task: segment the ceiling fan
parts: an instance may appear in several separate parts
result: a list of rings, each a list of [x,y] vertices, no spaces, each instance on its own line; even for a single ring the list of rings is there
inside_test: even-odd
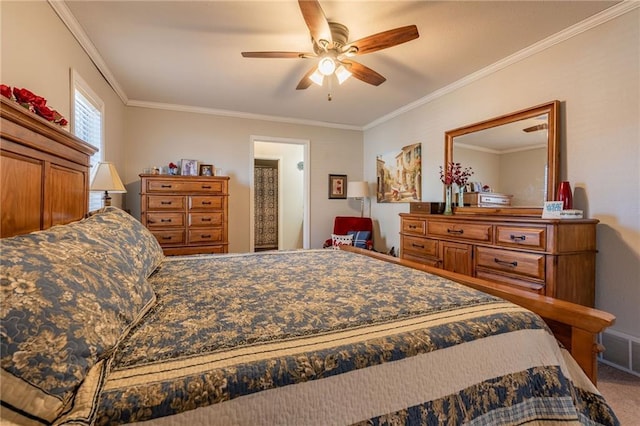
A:
[[[350,59],[351,57],[370,53],[395,46],[410,41],[419,37],[416,25],[411,25],[382,32],[351,42],[348,41],[349,31],[345,25],[335,22],[328,21],[318,1],[314,0],[298,0],[302,14],[311,34],[313,52],[288,52],[284,51],[242,52],[242,56],[248,58],[298,58],[303,59],[318,58],[318,62],[305,74],[296,87],[297,90],[307,89],[313,82],[322,86],[325,77],[335,74],[337,80],[341,84],[352,75],[363,82],[377,86],[387,79],[375,71],[360,63]]]

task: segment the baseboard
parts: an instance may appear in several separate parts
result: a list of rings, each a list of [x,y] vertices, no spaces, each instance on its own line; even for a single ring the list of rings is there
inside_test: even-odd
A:
[[[598,359],[601,362],[640,377],[640,339],[614,330],[606,330],[598,336],[599,343],[604,346],[605,351],[599,354]]]

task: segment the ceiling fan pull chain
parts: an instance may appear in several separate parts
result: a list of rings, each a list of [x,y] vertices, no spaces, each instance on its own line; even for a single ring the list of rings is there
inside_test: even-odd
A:
[[[332,96],[331,92],[332,90],[332,86],[333,76],[331,75],[327,77],[328,92],[327,99],[328,101],[332,101]]]

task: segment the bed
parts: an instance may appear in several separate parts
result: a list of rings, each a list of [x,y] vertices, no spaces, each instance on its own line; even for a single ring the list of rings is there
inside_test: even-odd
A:
[[[131,423],[166,425],[219,425],[546,424],[619,424],[613,412],[595,386],[595,335],[615,320],[608,313],[538,296],[520,293],[489,282],[440,271],[365,250],[350,248],[238,254],[165,257],[155,238],[136,219],[118,208],[109,207],[51,227],[41,220],[41,231],[12,233],[2,240],[0,334],[0,419],[7,424],[101,425]],[[9,133],[2,122],[2,155],[17,144],[28,144],[32,133],[51,135],[56,130],[47,123],[29,124],[28,129]],[[2,197],[8,190],[3,176]],[[43,161],[53,161],[51,152]]]
[[[542,317],[511,302],[426,272],[349,251],[324,249],[244,254],[165,257],[155,238],[135,218],[113,206],[92,213],[88,219],[2,240],[3,261],[0,270],[3,296],[0,329],[2,336],[2,418],[16,423],[91,424],[101,425],[148,421],[159,424],[440,424],[516,424],[539,421],[584,424],[616,424],[615,414],[568,352],[560,347]]]

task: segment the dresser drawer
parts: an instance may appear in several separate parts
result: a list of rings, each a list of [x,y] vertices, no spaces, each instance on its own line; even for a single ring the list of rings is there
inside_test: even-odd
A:
[[[224,212],[210,212],[206,213],[189,213],[189,226],[200,227],[218,227],[223,225],[224,221]]]
[[[223,230],[219,228],[215,229],[189,229],[189,244],[206,243],[215,243],[223,241]]]
[[[496,274],[490,271],[478,270],[475,277],[501,283],[539,294],[545,295],[545,286],[544,281],[530,280],[515,278],[508,276]]]
[[[406,236],[402,237],[403,242],[402,247],[403,253],[416,255],[421,256],[437,257],[438,253],[438,240],[429,239],[412,237]]]
[[[149,212],[146,216],[146,223],[149,228],[168,227],[183,227],[185,223],[184,217],[186,216],[182,213],[166,212]]]
[[[530,249],[545,250],[546,244],[546,228],[506,226],[496,225],[496,244],[501,246],[516,247],[524,247]]]
[[[180,181],[168,179],[164,180],[160,179],[149,179],[147,182],[147,192],[196,192],[216,194],[224,194],[225,190],[225,182],[221,181]]]
[[[429,235],[441,237],[454,238],[484,242],[490,242],[492,235],[492,225],[487,224],[464,223],[433,221],[429,221],[427,224],[427,234]]]
[[[406,234],[421,235],[425,235],[426,225],[426,220],[406,219],[402,218],[402,228],[401,232]]]
[[[224,197],[220,196],[189,196],[189,209],[197,209],[218,210],[222,210],[224,205]]]
[[[185,206],[185,197],[181,196],[161,195],[146,195],[147,201],[147,210],[184,210]]]
[[[151,230],[152,233],[158,241],[162,246],[167,245],[185,244],[185,232],[181,230],[169,231],[171,230]]]
[[[541,254],[526,253],[482,247],[477,247],[477,255],[476,266],[479,268],[485,268],[496,271],[500,271],[527,277],[537,278],[538,279],[545,280],[545,255]]]

